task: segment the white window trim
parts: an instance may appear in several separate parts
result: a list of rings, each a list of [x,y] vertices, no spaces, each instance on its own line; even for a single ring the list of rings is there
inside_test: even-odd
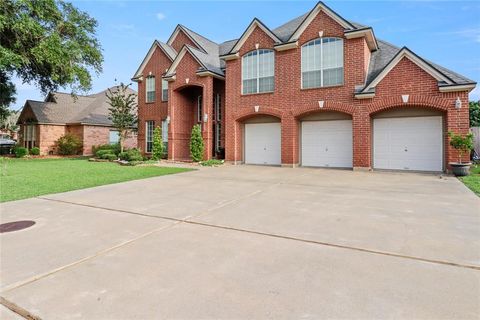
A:
[[[342,38],[336,37],[318,37],[320,38],[313,39],[309,41],[308,41],[301,46],[301,66],[300,70],[301,90],[305,89],[306,90],[311,89],[326,88],[331,87],[340,86],[344,85],[345,79],[345,75],[343,74],[342,80],[342,84],[337,84],[324,86],[323,83],[323,75],[324,71],[323,64],[323,39],[332,38],[336,39],[340,39],[342,42],[342,47],[344,44],[344,42]],[[320,39],[320,58],[321,56],[320,63],[321,65],[319,70],[309,70],[312,71],[320,71],[320,84],[322,84],[318,87],[312,87],[304,88],[303,83],[303,73],[304,73],[302,68],[303,54],[302,49],[308,44],[319,39]],[[342,49],[342,53],[343,53],[342,57],[343,61],[342,65],[343,73],[345,72],[345,63],[344,58],[345,60],[345,54],[343,48]]]
[[[258,48],[260,49],[253,50],[249,52],[242,56],[241,85],[241,94],[243,95],[260,94],[267,93],[271,93],[275,91],[275,51],[270,49],[264,49]],[[271,52],[273,55],[273,70],[274,86],[272,91],[264,91],[260,92],[259,90],[260,82],[259,69],[260,71],[259,64],[260,66],[259,59],[259,55],[260,57],[259,51],[262,51],[260,50],[265,50]],[[244,93],[244,88],[243,84],[244,80],[243,70],[244,58],[253,53],[253,52],[257,52],[256,57],[257,71],[256,78],[246,79],[249,80],[256,79],[257,81],[257,88],[256,92],[248,93]]]

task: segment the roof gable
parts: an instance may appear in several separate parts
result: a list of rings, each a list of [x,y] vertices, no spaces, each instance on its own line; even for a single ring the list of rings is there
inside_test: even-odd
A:
[[[410,60],[433,77],[439,82],[443,82],[449,85],[454,83],[451,78],[450,78],[436,68],[427,61],[417,55],[409,49],[404,47],[397,52],[389,62],[385,65],[381,71],[367,83],[362,92],[367,92],[374,88],[404,57]]]
[[[207,44],[200,38],[205,38],[201,36],[195,33],[182,25],[178,24],[169,38],[167,42],[168,46],[173,46],[173,44],[178,35],[181,34],[185,35],[193,44],[197,49],[202,51],[206,53],[207,52],[207,48],[203,48],[207,46]],[[209,41],[206,37],[205,40]],[[202,45],[203,42],[203,47]]]
[[[170,67],[167,71],[165,77],[169,77],[174,75],[178,66],[184,57],[187,53],[191,55],[197,62],[199,66],[206,69],[206,67],[202,62],[193,52],[195,49],[187,45],[184,45],[173,62]]]
[[[155,40],[152,45],[147,54],[143,60],[132,79],[136,79],[142,76],[143,71],[145,67],[151,58],[157,48],[159,48],[163,53],[166,57],[172,61],[176,58],[176,53],[174,49],[170,46],[166,44],[159,41]]]
[[[231,48],[229,53],[236,52],[239,50],[248,38],[257,27],[261,29],[264,32],[277,43],[282,43],[281,39],[280,39],[264,24],[258,19],[254,18],[242,35],[236,42],[234,46]]]
[[[357,28],[353,24],[346,20],[331,9],[322,2],[320,1],[309,13],[303,16],[303,21],[298,24],[298,20],[291,23],[298,25],[295,31],[291,35],[288,40],[288,42],[294,41],[298,39],[308,26],[315,18],[318,14],[322,11],[331,18],[335,21],[346,30],[352,30]],[[284,26],[278,28],[286,27]]]

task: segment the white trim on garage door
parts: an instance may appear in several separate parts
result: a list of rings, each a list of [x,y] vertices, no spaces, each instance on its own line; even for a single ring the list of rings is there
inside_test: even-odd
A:
[[[281,125],[278,123],[249,123],[245,124],[245,163],[250,164],[273,165],[281,165]]]
[[[301,131],[301,156],[302,166],[350,168],[354,165],[352,164],[353,153],[352,120],[334,120],[332,121],[303,121]]]
[[[427,117],[409,117],[393,118],[373,119],[373,165],[375,169],[411,170],[420,171],[443,171],[443,122],[441,116],[431,116]]]

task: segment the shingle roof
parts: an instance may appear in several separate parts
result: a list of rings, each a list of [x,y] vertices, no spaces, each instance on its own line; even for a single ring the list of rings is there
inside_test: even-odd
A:
[[[219,56],[226,55],[231,51],[239,39],[228,40],[222,43],[218,44],[183,26],[179,26],[184,29],[193,40],[199,44],[206,53],[201,50],[189,47],[190,51],[205,66],[207,70],[224,76],[223,68],[225,64],[224,60],[219,58]],[[366,83],[370,83],[387,65],[401,49],[385,41],[377,39],[378,46],[378,50],[372,52],[367,76]],[[287,22],[272,30],[275,36],[284,42],[288,41],[310,13],[310,11]],[[449,78],[456,84],[469,84],[475,82],[441,66],[424,59],[427,62],[435,69]],[[370,28],[360,23],[344,20],[356,29]]]
[[[108,89],[98,93],[86,96],[78,95],[74,98],[71,94],[58,92],[55,92],[50,95],[53,101],[42,101],[27,100],[25,106],[30,106],[38,122],[42,123],[60,124],[79,123],[111,126],[112,122],[108,119],[109,113],[106,93]],[[128,94],[137,92],[129,88],[128,87]],[[117,87],[112,87],[111,90],[114,91]]]

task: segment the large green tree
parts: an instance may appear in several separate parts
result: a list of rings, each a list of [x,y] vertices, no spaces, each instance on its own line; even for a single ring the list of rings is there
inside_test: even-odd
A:
[[[90,90],[92,81],[91,72],[101,73],[103,58],[99,41],[95,37],[97,21],[84,12],[80,11],[71,4],[60,0],[0,0],[0,86],[1,90],[0,101],[0,106],[5,109],[14,99],[15,89],[11,79],[14,75],[24,82],[36,85],[44,94],[62,87],[69,87],[73,92]]]
[[[471,127],[479,127],[480,125],[480,100],[478,101],[470,101],[469,106],[470,128]]]

